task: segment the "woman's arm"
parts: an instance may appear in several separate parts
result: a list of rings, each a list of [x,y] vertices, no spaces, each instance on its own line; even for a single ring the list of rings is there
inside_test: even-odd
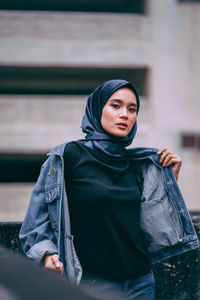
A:
[[[171,166],[172,170],[177,181],[178,181],[178,178],[180,170],[182,164],[182,160],[179,155],[170,151],[166,148],[162,148],[156,153],[160,155],[160,163],[162,163],[162,166],[165,167]]]
[[[31,198],[27,212],[24,220],[20,230],[19,236],[24,253],[29,257],[40,263],[44,260],[45,255],[53,255],[58,253],[56,236],[51,224],[46,201],[45,196],[44,182],[48,176],[49,164],[49,158],[43,165],[41,169],[40,175],[34,188],[32,192]]]
[[[45,193],[42,187],[36,184],[32,192],[31,200],[30,201],[27,212],[19,233],[19,236],[24,253],[30,258],[40,263],[43,259],[46,254],[53,254],[58,253],[56,238],[54,233],[52,229],[51,222],[49,217],[47,205],[45,199]]]

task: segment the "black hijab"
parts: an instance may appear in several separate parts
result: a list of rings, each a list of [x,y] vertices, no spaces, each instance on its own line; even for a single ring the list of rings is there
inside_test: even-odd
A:
[[[134,93],[136,97],[137,103],[137,112],[138,114],[140,102],[138,93],[136,89],[133,84],[124,80],[110,80],[105,82],[99,86],[90,94],[88,98],[84,116],[82,120],[82,132],[86,133],[85,140],[85,145],[93,148],[97,148],[105,154],[109,156],[116,157],[124,157],[126,153],[126,149],[125,147],[131,144],[136,133],[137,127],[137,123],[135,123],[132,129],[128,135],[124,137],[117,137],[110,134],[104,130],[101,124],[101,117],[103,108],[106,103],[112,94],[119,89],[127,87],[131,89]]]

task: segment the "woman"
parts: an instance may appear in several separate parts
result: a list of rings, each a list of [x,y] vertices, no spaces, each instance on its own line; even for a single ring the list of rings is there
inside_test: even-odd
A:
[[[126,149],[132,142],[137,130],[136,121],[140,103],[137,91],[131,83],[123,80],[110,80],[97,87],[88,98],[85,114],[82,121],[82,130],[86,135],[85,139],[57,146],[49,155],[49,157],[42,167],[40,175],[32,194],[30,205],[20,232],[20,238],[26,255],[38,261],[43,262],[45,267],[65,274],[72,282],[81,283],[83,287],[87,287],[89,291],[103,299],[115,299],[119,298],[130,299],[143,299],[150,300],[154,299],[154,279],[150,264],[198,247],[198,240],[176,182],[182,162],[179,156],[164,148],[159,151],[151,148],[140,148]]]

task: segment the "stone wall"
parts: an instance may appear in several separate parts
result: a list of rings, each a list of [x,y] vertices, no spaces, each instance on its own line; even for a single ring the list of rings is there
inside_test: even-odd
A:
[[[200,250],[197,249],[161,262],[154,265],[153,269],[156,281],[156,296],[155,300],[196,300],[200,299]],[[22,223],[0,223],[0,245],[6,246],[8,248],[18,252],[22,253],[22,251],[18,237],[18,233]],[[200,239],[200,213],[191,213],[192,220],[197,233]]]

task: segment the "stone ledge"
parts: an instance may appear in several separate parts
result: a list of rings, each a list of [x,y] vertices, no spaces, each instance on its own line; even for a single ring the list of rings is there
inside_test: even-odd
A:
[[[4,246],[9,249],[13,250],[17,252],[23,253],[23,251],[18,237],[19,231],[21,227],[21,222],[0,222],[0,245]]]

